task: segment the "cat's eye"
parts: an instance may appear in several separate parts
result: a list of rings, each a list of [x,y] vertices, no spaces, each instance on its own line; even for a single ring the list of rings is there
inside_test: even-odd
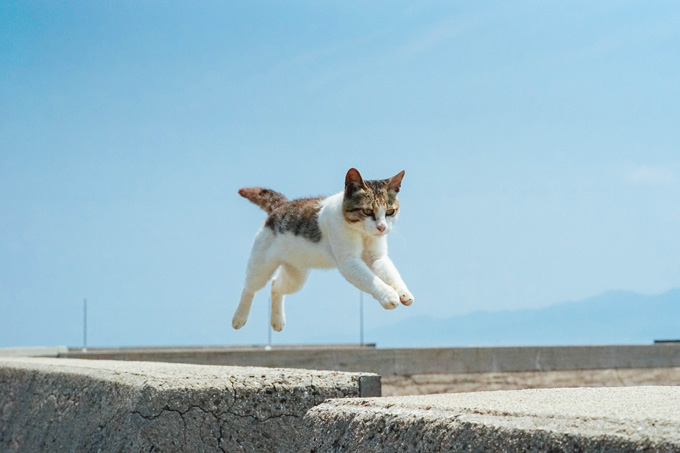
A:
[[[374,211],[371,209],[363,209],[362,211],[364,215],[368,216],[372,216],[374,215]]]
[[[395,214],[395,209],[390,209],[386,211],[386,215],[389,216],[391,216]]]

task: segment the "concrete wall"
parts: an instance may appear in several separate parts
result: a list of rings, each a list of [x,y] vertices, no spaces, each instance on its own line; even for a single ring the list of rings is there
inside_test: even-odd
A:
[[[92,349],[85,353],[78,350],[71,350],[62,356],[76,358],[154,361],[242,366],[254,366],[374,372],[383,376],[442,373],[541,371],[590,369],[649,368],[680,367],[680,344],[676,343],[661,344],[610,346],[506,347],[430,348],[387,349],[364,347],[321,347],[275,348],[269,351],[259,347],[233,349],[216,347],[204,348],[163,348],[98,350]]]
[[[26,347],[4,348],[0,348],[0,357],[57,357],[67,355],[69,350],[66,346],[50,346],[48,347]]]
[[[343,399],[331,400],[310,410],[305,417],[309,436],[305,451],[437,452],[565,452],[590,451],[618,453],[629,452],[680,452],[680,387],[632,387],[628,388],[524,390],[349,400]]]
[[[68,359],[0,358],[0,451],[6,452],[175,451],[300,451],[302,440],[303,415],[312,407],[330,398],[379,395],[379,376],[366,374],[256,368],[221,367],[157,363],[90,361]]]
[[[371,374],[241,367],[223,367],[145,362],[34,358],[0,358],[0,452],[178,451],[207,452],[246,451],[374,451],[381,452],[490,451],[519,452],[529,451],[680,452],[680,387],[648,387],[504,391],[389,398],[356,398],[379,394],[379,377]]]

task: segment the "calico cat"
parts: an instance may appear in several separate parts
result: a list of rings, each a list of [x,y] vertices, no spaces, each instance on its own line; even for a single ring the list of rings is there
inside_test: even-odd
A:
[[[232,320],[232,326],[237,330],[246,324],[255,292],[263,288],[278,269],[271,286],[271,327],[280,332],[285,324],[284,295],[292,294],[302,289],[311,268],[337,268],[347,280],[361,290],[370,294],[386,309],[395,309],[399,303],[410,306],[414,299],[388,255],[386,237],[398,217],[399,207],[397,197],[405,171],[389,179],[364,181],[358,171],[352,167],[346,174],[344,191],[330,197],[296,199],[291,201],[278,192],[258,187],[243,188],[238,191],[240,195],[262,208],[268,215],[263,226],[256,235],[247,267],[246,279],[239,304]]]

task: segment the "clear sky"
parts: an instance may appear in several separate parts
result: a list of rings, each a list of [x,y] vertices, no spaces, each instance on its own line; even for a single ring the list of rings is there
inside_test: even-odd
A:
[[[416,298],[414,305],[387,312],[369,296],[365,297],[366,330],[423,315],[449,316],[472,311],[532,307],[585,298],[614,288],[654,294],[680,285],[680,3],[668,1],[479,2],[475,1],[388,2],[158,1],[74,2],[22,1],[0,3],[0,346],[82,343],[82,299],[89,302],[89,345],[259,344],[267,341],[267,291],[257,294],[249,325],[233,332],[229,321],[239,297],[250,246],[265,214],[237,195],[237,188],[261,184],[293,197],[336,193],[342,189],[346,170],[356,166],[367,179],[386,178],[406,169],[401,195],[401,216],[390,238],[390,254]],[[287,298],[287,325],[274,343],[358,340],[358,291],[334,271],[315,271],[303,291]]]

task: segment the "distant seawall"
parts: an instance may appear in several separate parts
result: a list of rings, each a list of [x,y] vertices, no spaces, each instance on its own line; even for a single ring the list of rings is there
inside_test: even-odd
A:
[[[577,346],[509,347],[419,348],[389,349],[361,346],[324,346],[274,347],[270,350],[260,347],[199,347],[91,349],[85,353],[75,348],[59,354],[59,357],[97,359],[154,361],[235,366],[255,366],[329,370],[376,373],[383,376],[414,374],[539,371],[639,368],[655,368],[680,367],[680,342],[647,345]]]

